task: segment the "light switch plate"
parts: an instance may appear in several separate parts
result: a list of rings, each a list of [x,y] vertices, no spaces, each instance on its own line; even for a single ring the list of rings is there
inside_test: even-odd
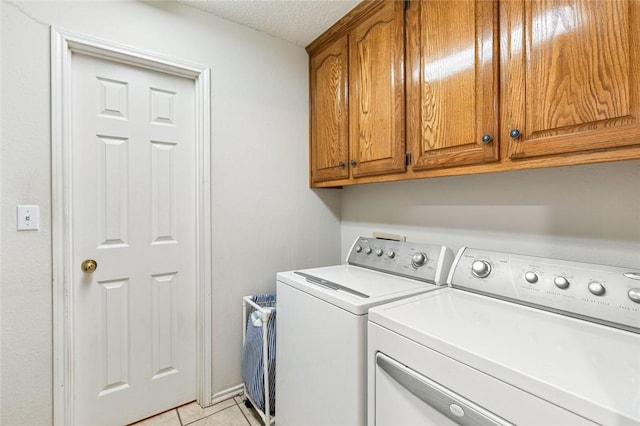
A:
[[[39,230],[39,206],[35,205],[19,205],[17,211],[17,231],[32,230]]]

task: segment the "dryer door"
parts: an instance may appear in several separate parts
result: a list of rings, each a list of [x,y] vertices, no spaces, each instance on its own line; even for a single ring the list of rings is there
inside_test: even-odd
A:
[[[375,391],[375,406],[376,426],[414,425],[418,424],[439,426],[444,425],[510,425],[512,424],[460,396],[428,378],[423,376],[379,352],[376,356]]]

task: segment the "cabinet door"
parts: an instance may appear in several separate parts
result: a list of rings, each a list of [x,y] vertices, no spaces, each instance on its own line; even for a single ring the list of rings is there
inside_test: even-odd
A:
[[[347,165],[348,159],[348,101],[347,97],[348,65],[348,41],[346,35],[334,42],[321,51],[310,58],[310,129],[310,148],[311,178],[312,182],[318,182],[330,180],[348,178],[349,172]]]
[[[350,64],[350,158],[353,177],[366,176],[405,171],[404,120],[404,14],[403,1],[388,1],[382,3],[355,26],[349,36]]]
[[[445,1],[429,1],[411,1],[407,17],[407,135],[413,157],[412,170],[481,163],[498,160],[498,82],[497,3],[493,1],[459,0]]]
[[[501,26],[504,32],[503,56],[503,140],[509,140],[508,156],[513,159],[555,154],[563,154],[640,144],[640,6],[640,2],[632,0],[565,0],[543,1],[518,0],[501,2]]]

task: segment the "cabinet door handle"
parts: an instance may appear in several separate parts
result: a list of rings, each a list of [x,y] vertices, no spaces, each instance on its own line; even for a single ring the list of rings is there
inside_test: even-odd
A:
[[[490,134],[486,134],[482,136],[482,142],[485,144],[487,144],[491,142],[492,140],[492,136]]]
[[[338,165],[339,165],[340,168],[344,168],[346,165],[347,164],[343,161],[340,161]]]
[[[509,134],[512,139],[518,139],[521,134],[521,132],[517,129],[512,129]]]
[[[355,166],[357,164],[356,160],[351,159],[353,160],[350,161],[350,165],[353,166]]]

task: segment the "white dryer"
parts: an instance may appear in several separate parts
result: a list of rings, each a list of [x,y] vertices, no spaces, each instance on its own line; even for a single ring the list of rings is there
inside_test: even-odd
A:
[[[359,426],[366,424],[366,366],[367,319],[369,308],[410,296],[443,288],[454,254],[444,246],[364,238],[360,237],[353,245],[348,256],[346,265],[342,265],[277,273],[278,315],[276,337],[276,417],[278,425]]]
[[[466,424],[571,425],[640,425],[640,270],[590,264],[464,248],[457,255],[448,280],[451,288],[430,294],[421,295],[372,309],[369,318],[369,425],[381,426]]]

